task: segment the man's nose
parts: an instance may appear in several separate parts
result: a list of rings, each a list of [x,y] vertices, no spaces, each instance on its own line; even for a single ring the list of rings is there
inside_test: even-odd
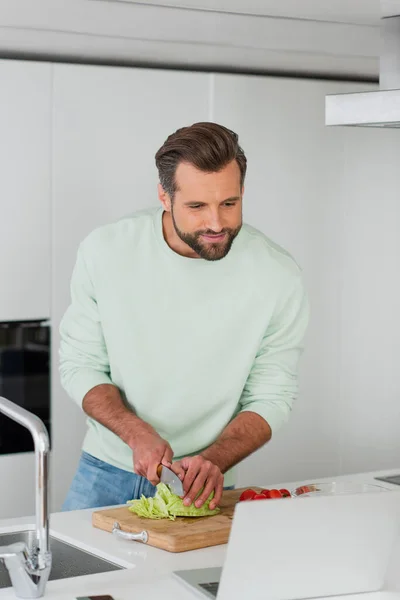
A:
[[[214,212],[210,214],[206,224],[208,229],[216,233],[220,233],[223,228],[221,219],[218,213],[219,212]]]

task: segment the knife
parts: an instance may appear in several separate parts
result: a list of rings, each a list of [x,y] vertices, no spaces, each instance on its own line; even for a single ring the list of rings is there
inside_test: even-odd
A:
[[[161,482],[165,484],[170,488],[171,492],[181,497],[185,496],[182,483],[178,476],[170,469],[160,464],[157,469],[157,474],[159,477]]]

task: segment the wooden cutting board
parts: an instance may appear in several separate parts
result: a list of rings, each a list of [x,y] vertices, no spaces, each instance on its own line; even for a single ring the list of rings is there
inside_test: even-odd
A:
[[[122,531],[133,533],[148,532],[147,544],[162,549],[172,552],[182,552],[227,543],[229,537],[234,509],[244,488],[224,492],[220,505],[221,512],[216,515],[209,517],[178,517],[173,521],[167,519],[153,520],[140,517],[133,513],[126,506],[93,512],[92,521],[93,526],[112,533],[114,523],[118,523]],[[253,487],[254,491],[261,488]]]

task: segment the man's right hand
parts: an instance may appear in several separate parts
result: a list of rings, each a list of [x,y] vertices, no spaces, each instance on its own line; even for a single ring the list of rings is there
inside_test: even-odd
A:
[[[84,398],[82,406],[86,413],[121,438],[133,451],[134,472],[148,479],[152,484],[157,485],[160,481],[156,470],[161,463],[170,469],[173,458],[173,452],[168,442],[161,437],[152,426],[141,419],[123,403],[119,389],[115,386],[110,384],[101,384],[91,389]],[[183,470],[179,477],[184,478]]]
[[[170,468],[173,460],[173,452],[171,447],[168,442],[161,437],[156,431],[146,424],[137,431],[135,433],[134,441],[130,445],[133,451],[134,471],[135,473],[144,477],[150,481],[153,485],[157,485],[160,481],[157,471],[159,464],[163,465]]]

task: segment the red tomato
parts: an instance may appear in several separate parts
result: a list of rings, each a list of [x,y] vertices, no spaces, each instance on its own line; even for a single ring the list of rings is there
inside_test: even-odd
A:
[[[256,494],[256,493],[254,490],[250,489],[245,489],[240,496],[239,501],[243,501],[252,500]]]
[[[300,486],[297,491],[298,494],[305,494],[311,492],[311,488],[308,486]]]
[[[270,498],[281,498],[282,496],[281,492],[280,491],[276,489],[271,489],[269,493],[270,493]]]
[[[267,489],[262,489],[260,492],[260,494],[264,495],[266,498],[270,498],[270,491]]]
[[[268,498],[263,494],[257,494],[251,499],[254,500],[264,500]]]
[[[290,492],[286,489],[281,489],[279,490],[283,498],[284,497],[291,497],[291,496]]]

